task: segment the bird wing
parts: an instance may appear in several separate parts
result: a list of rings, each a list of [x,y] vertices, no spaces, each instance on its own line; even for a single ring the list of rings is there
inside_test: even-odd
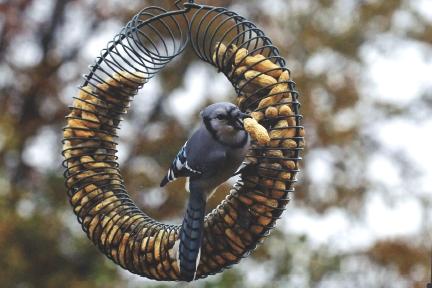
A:
[[[203,173],[196,168],[191,167],[187,160],[186,148],[188,142],[186,142],[180,150],[175,158],[172,163],[167,173],[160,183],[161,187],[165,186],[168,182],[171,182],[180,177],[188,177],[197,176]]]

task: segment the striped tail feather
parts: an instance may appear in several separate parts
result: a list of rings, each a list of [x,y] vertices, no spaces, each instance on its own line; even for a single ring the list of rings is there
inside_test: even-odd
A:
[[[180,232],[179,257],[179,263],[181,278],[186,281],[191,281],[195,279],[196,271],[198,266],[200,255],[204,221],[206,200],[203,194],[195,191],[191,191],[187,208]]]

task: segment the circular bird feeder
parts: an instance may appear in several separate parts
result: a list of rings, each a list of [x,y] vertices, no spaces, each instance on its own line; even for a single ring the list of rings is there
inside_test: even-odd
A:
[[[270,142],[266,144],[254,142],[247,156],[248,166],[242,170],[241,178],[232,188],[228,196],[205,219],[201,255],[196,277],[201,278],[217,273],[247,257],[268,234],[282,214],[292,192],[301,152],[304,146],[303,129],[299,112],[298,92],[283,59],[264,33],[246,19],[227,9],[194,4],[190,1],[180,6],[177,0],[178,10],[168,11],[159,7],[148,7],[136,15],[107,46],[96,60],[74,100],[64,129],[63,150],[66,184],[71,205],[83,229],[94,244],[108,257],[116,263],[131,272],[151,279],[173,281],[181,279],[173,246],[179,235],[180,226],[162,224],[148,216],[135,205],[128,194],[117,162],[116,149],[117,129],[122,117],[128,110],[133,97],[139,89],[175,57],[190,43],[198,57],[214,66],[227,77],[234,87],[237,95],[236,103],[243,112],[250,113],[269,132]]]

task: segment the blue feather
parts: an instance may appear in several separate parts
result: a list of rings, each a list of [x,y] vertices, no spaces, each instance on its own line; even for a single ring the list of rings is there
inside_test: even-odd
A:
[[[186,147],[188,142],[187,141],[180,150],[175,158],[172,163],[166,175],[165,176],[162,180],[160,184],[161,187],[165,186],[168,182],[171,182],[180,177],[187,177],[199,175],[201,174],[201,172],[197,170],[190,167],[187,161]]]

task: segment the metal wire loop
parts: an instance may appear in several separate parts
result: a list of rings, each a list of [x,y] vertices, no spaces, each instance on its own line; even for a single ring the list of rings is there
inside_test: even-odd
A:
[[[228,196],[205,219],[205,229],[197,277],[202,278],[230,267],[248,255],[269,234],[290,200],[304,144],[304,132],[301,122],[299,95],[281,56],[268,37],[250,21],[227,9],[201,5],[188,1],[181,10],[179,0],[174,3],[180,10],[168,11],[159,7],[148,7],[134,16],[103,50],[88,74],[84,76],[84,82],[74,100],[64,129],[63,150],[66,184],[71,205],[89,239],[108,257],[117,264],[133,273],[157,280],[180,280],[174,243],[178,238],[179,226],[162,224],[151,218],[140,210],[129,197],[117,161],[117,131],[122,115],[126,113],[134,96],[139,89],[191,43],[198,57],[214,66],[230,80],[237,94],[235,101],[242,111],[248,112],[267,129],[271,138],[267,145],[254,143],[247,156],[249,164],[241,173],[241,178],[232,188]]]

